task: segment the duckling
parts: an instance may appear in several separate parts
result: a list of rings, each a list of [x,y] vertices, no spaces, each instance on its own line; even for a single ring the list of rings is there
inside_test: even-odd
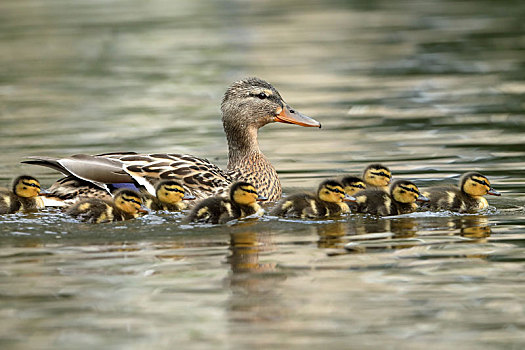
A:
[[[182,200],[191,200],[196,198],[187,192],[186,192],[182,186],[176,181],[172,180],[164,180],[157,183],[155,187],[156,193],[156,197],[151,195],[145,190],[142,194],[144,199],[144,206],[152,210],[156,210],[179,211],[187,208],[187,204],[182,202]]]
[[[347,176],[341,179],[341,184],[343,185],[344,189],[346,195],[352,196],[361,191],[366,189],[367,185],[366,184],[361,178],[353,176]]]
[[[288,217],[317,218],[340,215],[350,212],[349,206],[343,201],[355,201],[354,197],[346,195],[343,186],[340,182],[333,180],[327,180],[322,182],[319,186],[316,194],[304,193],[295,194],[281,200],[272,210],[270,214],[276,216]]]
[[[41,189],[39,181],[34,177],[26,175],[22,175],[14,179],[11,192],[7,188],[0,189],[0,214],[8,214],[20,211],[29,211],[44,208],[44,204],[42,199],[39,196]]]
[[[356,194],[356,211],[360,213],[365,213],[383,216],[404,214],[414,212],[418,207],[415,201],[428,201],[428,198],[422,195],[417,187],[413,182],[405,180],[398,180],[393,183],[390,188],[390,192],[388,193],[381,189],[368,189]]]
[[[263,210],[257,203],[257,201],[266,200],[266,198],[259,196],[255,187],[251,184],[247,182],[236,182],[231,187],[229,193],[229,198],[217,196],[208,198],[203,200],[196,205],[188,216],[187,220],[191,222],[199,222],[217,224],[221,224],[235,219],[239,219],[254,214],[262,214]]]
[[[463,213],[470,213],[479,211],[488,208],[488,202],[483,196],[488,194],[498,196],[502,194],[492,188],[488,178],[478,172],[467,172],[459,179],[459,187],[451,186],[444,186],[430,187],[424,191],[424,195],[430,198],[428,206],[431,210],[448,210]]]
[[[116,191],[112,202],[107,200],[91,198],[80,201],[76,203],[67,209],[66,213],[83,222],[96,223],[101,223],[117,221],[122,221],[132,219],[138,217],[139,213],[147,212],[141,209],[142,201],[141,197],[136,191],[128,189],[121,189]]]
[[[363,173],[363,179],[367,186],[367,188],[372,188],[381,189],[388,193],[388,186],[392,178],[391,171],[386,167],[381,164],[371,164],[366,167]]]

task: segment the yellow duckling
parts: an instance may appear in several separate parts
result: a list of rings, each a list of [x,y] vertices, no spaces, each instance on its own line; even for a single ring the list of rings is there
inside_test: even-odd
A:
[[[346,195],[342,184],[334,180],[326,180],[320,184],[316,194],[304,193],[295,194],[281,200],[272,210],[270,214],[275,216],[290,217],[313,218],[318,218],[332,216],[337,216],[351,211],[345,201],[355,201],[354,197]]]
[[[388,185],[390,184],[392,177],[391,171],[386,167],[381,164],[371,164],[364,169],[363,175],[363,179],[367,186],[367,188],[378,188],[388,192]]]
[[[196,198],[184,190],[184,189],[177,181],[171,180],[164,180],[157,183],[155,187],[156,193],[156,197],[151,195],[146,190],[143,194],[144,200],[144,206],[152,210],[156,210],[179,211],[187,208],[187,204],[182,202],[184,200],[192,200]]]
[[[488,208],[488,202],[483,196],[488,194],[498,196],[502,194],[492,188],[488,178],[477,172],[467,172],[459,179],[459,187],[451,186],[430,187],[424,191],[424,195],[430,198],[428,206],[431,210],[448,210],[463,213],[467,213],[476,212]]]
[[[23,175],[16,178],[13,182],[12,191],[5,189],[0,189],[0,214],[8,214],[20,211],[29,211],[39,209],[44,207],[43,200],[39,197],[41,189],[39,181],[31,176]]]
[[[115,192],[114,197],[112,202],[100,199],[87,199],[77,202],[66,211],[67,214],[74,217],[80,221],[92,223],[101,223],[117,221],[122,221],[132,219],[138,217],[139,213],[147,212],[141,209],[142,201],[141,196],[135,191],[128,189],[122,189]]]
[[[353,196],[357,193],[361,191],[366,189],[367,185],[366,184],[361,178],[353,176],[347,176],[341,179],[341,184],[343,185],[344,189],[346,195]]]
[[[356,194],[356,211],[360,213],[364,213],[383,216],[404,214],[414,212],[418,207],[415,201],[429,201],[426,197],[421,194],[418,188],[413,182],[405,180],[398,180],[393,183],[390,188],[390,192],[388,193],[381,189],[368,189]]]
[[[259,196],[255,187],[251,184],[247,182],[236,182],[231,187],[229,193],[229,198],[217,196],[208,198],[203,200],[196,205],[188,216],[188,221],[193,222],[199,222],[217,224],[221,224],[233,220],[256,214],[262,214],[263,210],[257,203],[257,201],[266,200],[266,198]]]

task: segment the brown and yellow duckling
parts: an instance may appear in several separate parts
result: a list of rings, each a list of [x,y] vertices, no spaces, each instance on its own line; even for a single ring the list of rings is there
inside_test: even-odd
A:
[[[341,184],[343,185],[344,189],[346,195],[353,196],[357,193],[366,189],[367,187],[366,183],[360,178],[355,176],[346,176],[341,179]]]
[[[366,184],[366,188],[372,188],[381,189],[388,192],[388,186],[390,183],[392,178],[392,174],[390,170],[385,166],[381,164],[371,164],[366,167],[363,173],[363,179]]]
[[[256,214],[261,215],[263,211],[256,201],[266,200],[266,198],[259,196],[255,187],[251,184],[247,182],[236,182],[230,187],[229,198],[218,196],[207,198],[198,203],[192,210],[188,217],[188,221],[193,222],[209,223],[214,224],[221,224],[233,220]]]
[[[459,187],[451,186],[444,186],[430,187],[422,193],[430,199],[428,206],[431,210],[448,210],[463,213],[470,213],[479,211],[488,208],[488,201],[482,196],[487,195],[499,196],[502,194],[492,188],[488,178],[477,172],[467,172],[459,179]]]
[[[100,223],[129,220],[138,217],[140,213],[147,212],[141,208],[142,204],[142,198],[140,194],[135,191],[128,189],[122,189],[115,192],[113,201],[92,198],[79,201],[67,209],[66,213],[81,221],[91,223]]]
[[[156,196],[152,196],[145,190],[143,194],[144,201],[144,206],[152,210],[180,211],[187,208],[187,204],[182,201],[185,200],[192,200],[196,198],[185,191],[178,181],[171,180],[164,180],[157,183],[155,187],[156,192]]]
[[[12,187],[12,190],[5,189],[0,189],[0,214],[8,214],[20,211],[30,211],[39,209],[44,207],[43,199],[39,197],[41,190],[40,182],[34,177],[26,175],[22,175],[14,179]]]
[[[289,196],[279,201],[272,210],[270,214],[275,216],[309,218],[318,218],[341,215],[351,211],[345,201],[355,201],[354,197],[346,195],[343,186],[340,182],[333,180],[326,180],[320,184],[315,195],[310,193],[300,193]]]
[[[418,188],[413,182],[406,180],[398,180],[391,184],[389,194],[381,189],[368,189],[355,195],[356,199],[356,211],[360,213],[364,213],[383,216],[405,214],[414,212],[418,207],[415,201],[429,201],[426,197],[421,194]]]

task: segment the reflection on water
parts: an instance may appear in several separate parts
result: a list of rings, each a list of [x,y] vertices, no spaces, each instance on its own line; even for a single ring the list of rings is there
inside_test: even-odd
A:
[[[264,217],[258,221],[211,227],[182,225],[180,214],[155,213],[129,222],[98,225],[80,224],[54,210],[0,217],[0,289],[0,348],[173,348],[225,348],[270,347],[274,349],[315,348],[422,348],[523,349],[524,291],[521,281],[525,260],[525,188],[524,109],[523,3],[514,1],[447,1],[396,2],[378,1],[292,1],[230,2],[135,0],[66,3],[58,0],[3,0],[0,5],[0,186],[5,186],[18,173],[32,173],[48,186],[59,176],[54,171],[19,164],[23,157],[36,154],[53,156],[131,150],[143,152],[185,152],[204,157],[223,167],[227,163],[226,144],[218,110],[225,87],[238,78],[254,75],[272,82],[292,106],[323,122],[319,131],[276,123],[259,130],[260,147],[278,170],[285,192],[316,188],[321,179],[344,174],[360,174],[367,164],[380,161],[393,170],[394,178],[408,178],[422,188],[438,184],[455,184],[462,173],[475,169],[488,176],[502,197],[488,198],[491,208],[482,214],[422,213],[383,218],[354,215],[335,220],[305,221]]]

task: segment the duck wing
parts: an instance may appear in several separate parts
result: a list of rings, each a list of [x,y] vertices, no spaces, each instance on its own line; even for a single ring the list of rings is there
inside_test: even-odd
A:
[[[152,185],[160,179],[174,179],[181,183],[184,189],[189,191],[198,198],[203,198],[222,193],[227,190],[232,181],[232,177],[221,169],[207,160],[186,154],[157,154],[139,155],[129,155],[119,156],[114,154],[104,155],[113,159],[116,157],[123,163],[124,170],[138,183],[146,188],[150,193],[154,194],[155,192]]]
[[[77,178],[91,183],[102,189],[110,192],[108,185],[132,183],[143,187],[154,196],[155,194],[154,184],[160,179],[174,179],[180,182],[184,188],[198,198],[203,198],[223,192],[227,189],[232,181],[231,176],[222,171],[219,167],[204,159],[185,154],[140,154],[133,152],[126,152],[122,153],[109,153],[94,155],[86,155],[82,154],[59,159],[48,157],[31,157],[23,163],[45,166],[59,171],[69,177]]]

